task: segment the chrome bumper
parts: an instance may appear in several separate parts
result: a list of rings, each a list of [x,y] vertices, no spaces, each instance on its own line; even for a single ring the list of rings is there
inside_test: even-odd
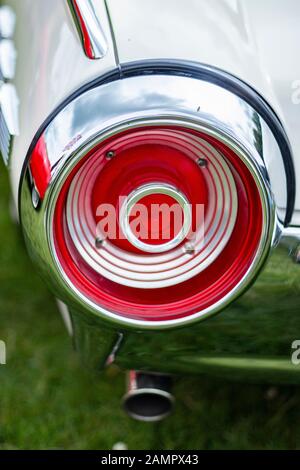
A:
[[[300,338],[300,269],[298,248],[300,248],[300,229],[288,229],[273,252],[265,268],[255,283],[245,294],[229,307],[219,314],[195,325],[177,330],[157,332],[144,331],[108,330],[102,323],[98,324],[75,312],[71,312],[73,320],[75,344],[84,355],[88,362],[97,367],[102,367],[113,362],[125,368],[173,373],[184,373],[193,374],[206,373],[238,380],[261,382],[292,383],[300,383],[300,365],[294,365],[292,361],[292,342]]]

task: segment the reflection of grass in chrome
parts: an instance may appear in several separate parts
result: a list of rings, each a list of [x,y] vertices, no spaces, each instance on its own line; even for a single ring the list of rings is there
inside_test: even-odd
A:
[[[152,425],[137,423],[126,417],[120,409],[120,401],[124,386],[124,376],[116,369],[111,369],[97,379],[92,373],[83,370],[72,348],[57,311],[53,298],[39,278],[27,257],[19,230],[10,223],[7,209],[9,190],[4,168],[1,166],[0,187],[0,336],[7,344],[7,365],[0,367],[0,449],[11,448],[75,448],[79,449],[110,448],[118,441],[126,442],[130,448],[164,448],[173,449],[202,448],[299,448],[300,434],[298,419],[300,403],[300,394],[292,387],[279,388],[279,394],[266,399],[267,387],[232,384],[224,381],[199,378],[180,379],[175,388],[177,403],[175,414],[161,424]],[[280,289],[279,283],[275,283],[274,289]]]

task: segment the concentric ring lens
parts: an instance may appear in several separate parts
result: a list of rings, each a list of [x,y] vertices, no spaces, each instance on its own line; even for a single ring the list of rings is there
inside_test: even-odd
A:
[[[240,157],[224,144],[209,136],[183,127],[144,127],[119,134],[98,145],[81,160],[68,176],[57,199],[53,223],[55,251],[63,270],[76,288],[99,307],[118,315],[141,321],[166,321],[198,314],[216,305],[236,288],[252,265],[262,243],[264,222],[262,195],[252,173]]]

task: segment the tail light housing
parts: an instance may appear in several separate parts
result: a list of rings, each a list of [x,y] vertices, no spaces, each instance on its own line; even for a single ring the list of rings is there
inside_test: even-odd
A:
[[[218,85],[186,76],[158,74],[149,76],[136,76],[114,81],[83,93],[58,113],[37,140],[30,154],[21,191],[21,210],[22,222],[29,249],[54,288],[56,295],[75,308],[91,313],[109,322],[141,328],[164,328],[178,326],[205,318],[222,310],[249,287],[259,272],[280,231],[279,206],[285,207],[284,195],[274,192],[265,154],[270,150],[284,174],[282,155],[275,137],[261,116],[245,101]],[[167,211],[169,219],[163,218],[162,207]]]

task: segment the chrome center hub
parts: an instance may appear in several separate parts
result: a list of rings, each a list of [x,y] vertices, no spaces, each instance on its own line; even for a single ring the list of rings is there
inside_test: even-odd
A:
[[[179,245],[187,236],[190,230],[192,222],[192,214],[191,207],[188,200],[185,195],[176,188],[170,185],[162,183],[151,183],[142,186],[133,191],[125,200],[120,209],[120,225],[123,233],[129,242],[135,247],[143,251],[150,253],[159,253],[168,251]],[[133,225],[139,228],[139,236],[133,229]],[[133,222],[130,220],[134,217]]]

